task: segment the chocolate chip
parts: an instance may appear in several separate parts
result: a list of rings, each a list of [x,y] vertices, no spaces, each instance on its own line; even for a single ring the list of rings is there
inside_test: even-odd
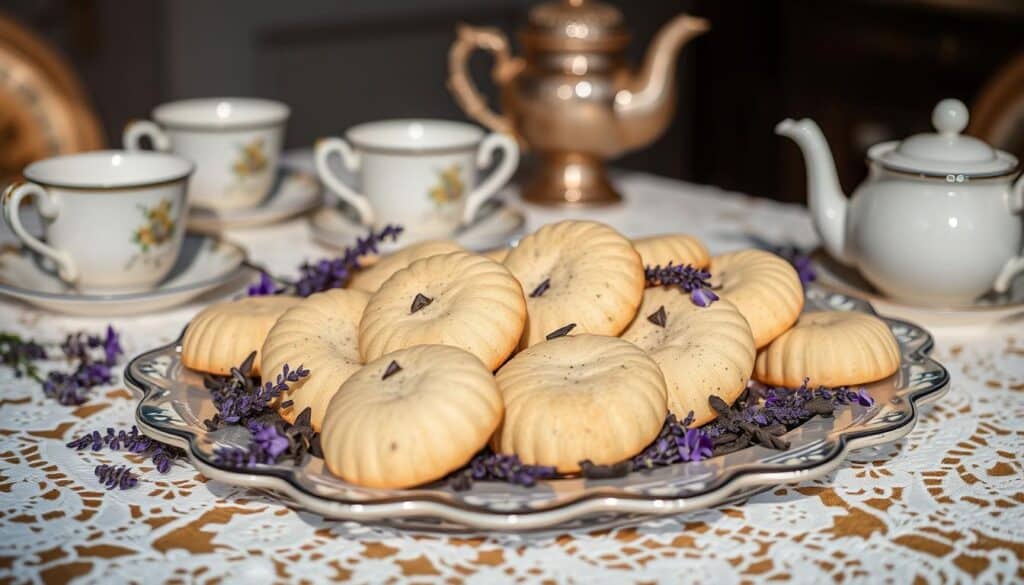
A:
[[[414,313],[420,310],[429,305],[433,302],[433,299],[424,295],[421,293],[417,293],[411,305],[410,313]]]
[[[397,362],[392,360],[387,367],[382,377],[382,380],[385,380],[389,377],[397,373],[402,370],[401,366]]]
[[[538,285],[528,296],[534,298],[542,296],[550,287],[550,279],[546,279]]]
[[[546,340],[553,340],[553,339],[565,336],[572,330],[575,328],[576,324],[574,323],[570,323],[550,333],[546,336]]]
[[[663,328],[666,326],[667,318],[667,314],[663,305],[658,308],[657,311],[647,316],[647,320],[653,324]]]

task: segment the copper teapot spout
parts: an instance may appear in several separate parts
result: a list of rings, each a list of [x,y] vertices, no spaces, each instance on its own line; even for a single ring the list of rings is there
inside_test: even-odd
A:
[[[627,85],[615,94],[615,113],[624,150],[629,150],[647,145],[663,133],[671,121],[675,107],[675,75],[677,58],[682,47],[695,37],[707,32],[711,26],[705,19],[683,14],[663,25],[649,46],[642,67]]]

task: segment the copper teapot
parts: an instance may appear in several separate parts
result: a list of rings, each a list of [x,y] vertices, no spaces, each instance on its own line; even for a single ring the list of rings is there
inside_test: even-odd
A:
[[[448,86],[462,109],[471,117],[494,130],[517,136],[522,147],[537,152],[538,164],[524,188],[524,197],[531,202],[554,204],[604,204],[621,199],[608,180],[603,162],[653,142],[668,126],[675,110],[675,65],[679,49],[692,38],[708,30],[707,20],[682,14],[665,24],[654,38],[639,71],[630,71],[623,54],[630,39],[619,10],[609,5],[591,0],[568,0],[538,5],[529,12],[529,24],[519,32],[526,57],[511,57],[508,39],[498,29],[458,25],[456,42],[450,48]],[[467,59],[478,48],[494,53],[493,79],[500,89],[501,114],[491,109],[468,76]]]

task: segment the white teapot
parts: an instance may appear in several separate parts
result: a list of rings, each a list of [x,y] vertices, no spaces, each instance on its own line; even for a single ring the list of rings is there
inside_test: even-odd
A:
[[[938,132],[914,135],[904,140],[879,143],[868,150],[870,174],[849,199],[841,191],[830,150],[817,124],[810,119],[781,121],[774,131],[797,142],[804,154],[808,181],[809,205],[813,221],[828,253],[840,262],[856,267],[871,284],[890,297],[914,304],[952,306],[969,304],[990,290],[1005,292],[1016,274],[1024,270],[1021,246],[1024,235],[1024,179],[1016,179],[1019,163],[1014,155],[995,149],[978,139],[960,134],[968,122],[967,108],[959,100],[947,99],[937,103],[931,121]]]

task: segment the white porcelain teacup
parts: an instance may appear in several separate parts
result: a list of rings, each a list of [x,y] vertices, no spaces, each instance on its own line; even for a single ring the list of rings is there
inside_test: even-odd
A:
[[[176,153],[196,163],[196,171],[189,188],[192,205],[221,210],[254,207],[264,200],[272,188],[281,151],[286,122],[290,113],[288,106],[276,101],[253,98],[203,98],[170,102],[156,107],[152,113],[153,121],[138,120],[128,123],[123,134],[124,149],[140,150],[142,137],[149,137],[155,150]]]
[[[417,237],[444,237],[460,226],[472,222],[481,205],[496,194],[509,179],[518,165],[519,151],[514,139],[504,134],[496,133],[487,134],[476,125],[446,120],[418,119],[394,119],[360,124],[349,129],[345,134],[346,138],[326,138],[317,142],[315,150],[316,169],[322,181],[356,210],[363,224],[399,223]],[[358,190],[342,181],[328,165],[329,157],[338,153],[345,167],[357,176],[361,185]],[[478,172],[491,164],[498,150],[504,154],[495,169],[478,184]]]
[[[7,187],[2,196],[3,217],[14,233],[26,246],[55,263],[60,278],[83,292],[133,292],[151,288],[161,281],[172,268],[180,251],[185,228],[188,180],[194,169],[193,163],[179,156],[151,152],[96,151],[50,158],[30,164],[23,172],[28,181],[19,181]],[[30,195],[45,223],[45,243],[25,231],[19,216],[21,201]]]

